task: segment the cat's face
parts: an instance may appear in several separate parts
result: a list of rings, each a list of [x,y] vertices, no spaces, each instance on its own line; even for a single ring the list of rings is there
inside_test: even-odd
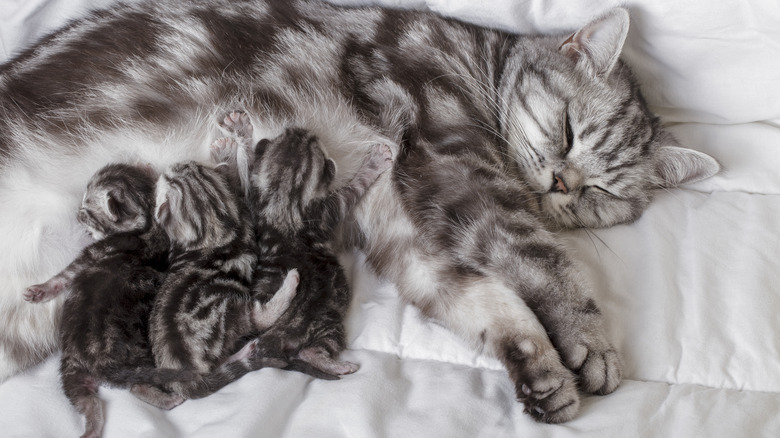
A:
[[[223,175],[214,169],[192,162],[173,164],[158,179],[156,189],[155,219],[164,229],[172,242],[185,249],[201,249],[221,246],[234,238],[243,221],[240,210],[239,201]]]
[[[263,210],[263,214],[275,218],[276,225],[283,228],[299,229],[302,215],[307,206],[314,200],[327,196],[336,172],[335,162],[327,157],[315,136],[303,129],[290,129],[272,140],[262,140],[257,144],[250,177],[252,189],[257,195],[257,207]]]
[[[502,85],[503,112],[501,129],[511,146],[510,151],[535,194],[545,220],[555,227],[603,227],[636,220],[649,204],[654,188],[672,186],[705,178],[717,173],[719,166],[712,158],[694,151],[678,147],[675,140],[662,129],[657,119],[650,113],[628,68],[618,60],[628,28],[628,15],[623,9],[618,9],[590,24],[569,38],[543,39],[542,44],[520,49],[510,61],[514,74],[507,77]]]
[[[151,167],[142,165],[116,164],[110,164],[98,171],[89,181],[77,218],[87,229],[95,239],[99,240],[109,235],[120,232],[141,231],[145,230],[151,223],[155,179],[156,175]]]

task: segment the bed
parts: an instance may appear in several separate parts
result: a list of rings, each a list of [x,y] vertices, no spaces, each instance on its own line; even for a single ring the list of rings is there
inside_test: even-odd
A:
[[[100,388],[106,409],[105,437],[559,437],[738,437],[780,437],[780,124],[780,3],[770,0],[724,1],[627,0],[632,21],[623,57],[634,67],[649,103],[684,145],[710,154],[722,163],[723,171],[711,179],[670,191],[659,192],[650,209],[635,223],[598,230],[565,232],[562,236],[594,290],[610,334],[622,356],[625,380],[613,395],[583,397],[581,411],[573,421],[560,425],[536,424],[515,399],[513,385],[498,361],[474,352],[457,337],[399,300],[395,287],[371,275],[360,252],[342,257],[355,292],[347,321],[349,348],[341,357],[360,364],[361,370],[338,381],[316,380],[304,374],[273,369],[255,371],[206,399],[189,401],[168,412],[142,403],[125,390]],[[372,0],[392,7],[427,9],[475,23],[520,32],[548,32],[574,29],[620,2],[609,0],[571,2],[560,0]],[[57,372],[57,355],[0,385],[0,435],[7,437],[76,437],[83,431],[83,421],[62,393]],[[0,0],[0,62],[89,7],[108,5],[113,0]],[[371,0],[339,0],[346,4],[361,4]]]

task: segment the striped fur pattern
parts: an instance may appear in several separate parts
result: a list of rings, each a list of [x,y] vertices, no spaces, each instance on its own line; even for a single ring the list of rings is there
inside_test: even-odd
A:
[[[298,273],[293,269],[284,272],[273,294],[263,304],[254,297],[251,288],[257,258],[253,231],[244,205],[224,174],[209,167],[192,162],[184,162],[170,166],[158,180],[156,188],[155,219],[171,240],[170,264],[165,281],[156,297],[150,320],[150,337],[156,365],[161,368],[169,368],[213,375],[221,364],[236,362],[234,371],[223,373],[220,386],[250,370],[266,366],[286,366],[285,362],[274,359],[263,360],[264,351],[258,348],[257,342],[251,342],[241,349],[237,348],[245,337],[267,329],[285,312],[295,294],[299,279]],[[190,399],[204,395],[204,381],[199,380],[173,382],[166,386],[173,392]]]
[[[346,346],[344,320],[351,296],[346,277],[334,251],[334,236],[336,228],[381,174],[392,165],[392,156],[388,145],[378,145],[371,149],[357,173],[347,184],[334,190],[331,185],[336,174],[336,163],[328,157],[315,136],[303,129],[290,128],[274,139],[263,139],[256,144],[252,142],[253,127],[248,115],[242,112],[232,112],[223,119],[222,127],[231,137],[218,139],[213,146],[215,160],[223,163],[236,174],[234,180],[245,181],[248,201],[256,231],[259,262],[255,280],[255,294],[263,301],[272,297],[288,270],[295,269],[303,275],[297,294],[289,308],[274,326],[259,337],[261,344],[289,362],[288,368],[308,373],[316,377],[331,379],[357,371],[359,365],[337,359]],[[247,160],[239,163],[239,156],[246,156]]]
[[[129,388],[134,379],[182,378],[172,370],[156,370],[148,337],[150,312],[157,290],[163,282],[167,261],[169,242],[165,234],[153,221],[154,187],[156,176],[149,168],[114,163],[100,170],[90,181],[77,218],[98,240],[89,246],[64,270],[43,284],[31,286],[25,291],[25,300],[38,303],[50,300],[68,290],[60,331],[62,348],[60,371],[64,392],[75,408],[86,417],[85,437],[99,437],[103,423],[102,405],[96,392],[100,383]],[[158,396],[153,400],[157,406],[169,409],[184,401],[179,397],[163,393],[158,389]]]
[[[254,119],[253,141],[278,136],[289,126],[299,126],[315,134],[338,166],[332,187],[341,187],[357,172],[366,151],[378,143],[389,144],[396,159],[391,173],[379,179],[337,231],[342,245],[362,248],[376,273],[396,283],[401,297],[507,365],[517,395],[533,418],[549,422],[567,421],[578,412],[578,388],[591,393],[611,393],[621,380],[617,353],[605,337],[602,316],[551,229],[563,227],[600,227],[635,221],[650,202],[654,189],[699,180],[719,171],[713,158],[680,147],[647,108],[627,66],[618,59],[628,27],[628,13],[618,8],[569,35],[514,35],[468,25],[426,13],[375,8],[340,8],[312,0],[187,2],[179,0],[157,0],[96,11],[48,37],[0,68],[0,202],[14,207],[2,210],[0,275],[8,279],[0,294],[2,374],[9,374],[51,351],[57,305],[19,312],[19,289],[57,272],[71,255],[67,249],[78,245],[71,236],[72,221],[50,221],[78,199],[79,174],[89,174],[108,161],[142,159],[162,167],[178,161],[206,161],[218,130],[210,121],[233,109],[243,109]]]

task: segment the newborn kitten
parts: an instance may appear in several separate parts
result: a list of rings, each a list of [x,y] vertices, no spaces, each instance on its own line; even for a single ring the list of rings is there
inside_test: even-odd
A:
[[[156,370],[148,337],[148,320],[155,294],[163,281],[169,246],[168,237],[154,223],[152,216],[155,176],[150,168],[120,164],[111,164],[98,171],[90,180],[77,218],[98,241],[85,248],[77,259],[47,282],[29,287],[23,296],[29,302],[46,302],[66,290],[71,291],[64,304],[60,332],[62,347],[60,371],[64,392],[75,408],[86,417],[85,437],[99,437],[103,424],[102,406],[97,394],[98,384],[103,383],[125,387],[134,383],[192,376],[178,374],[177,370]],[[180,396],[165,393],[156,388],[135,386],[150,395],[146,400],[161,408],[170,409],[184,401]]]
[[[249,367],[255,369],[265,366],[285,366],[277,359],[266,360],[253,341],[236,355],[229,357],[243,337],[263,331],[272,325],[287,308],[295,295],[300,276],[294,268],[286,270],[272,298],[263,304],[252,297],[251,284],[257,258],[252,227],[244,204],[236,195],[227,178],[219,171],[191,161],[170,166],[157,182],[155,215],[157,221],[169,236],[172,244],[168,274],[156,298],[150,321],[150,335],[155,361],[158,367],[209,373],[227,360],[245,359]],[[169,389],[188,398],[200,391],[200,381],[170,383]]]
[[[392,159],[389,147],[379,144],[372,149],[355,176],[344,186],[334,191],[329,188],[336,173],[335,162],[327,158],[317,139],[304,129],[290,129],[273,140],[263,139],[253,147],[252,140],[253,127],[247,113],[233,112],[223,119],[221,126],[231,137],[216,140],[212,147],[212,159],[225,164],[235,179],[244,182],[253,219],[256,229],[259,259],[254,290],[261,302],[269,299],[267,292],[276,288],[288,270],[297,269],[303,273],[298,291],[289,308],[275,325],[259,336],[261,344],[291,363],[287,368],[305,372],[319,378],[336,379],[341,375],[355,372],[359,368],[356,364],[336,359],[346,346],[343,322],[350,300],[349,285],[331,246],[336,227],[383,171],[391,167]],[[245,152],[249,162],[238,159]]]

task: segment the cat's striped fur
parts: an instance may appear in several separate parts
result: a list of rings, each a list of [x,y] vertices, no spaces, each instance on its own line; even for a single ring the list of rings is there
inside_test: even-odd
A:
[[[136,396],[160,408],[171,409],[188,398],[197,398],[209,395],[249,371],[268,365],[285,366],[285,362],[266,359],[257,341],[252,342],[230,357],[219,367],[207,373],[200,373],[190,369],[157,368],[149,335],[149,321],[156,295],[166,276],[170,243],[166,234],[153,219],[156,174],[149,166],[140,165],[110,164],[96,173],[89,182],[78,216],[79,220],[98,241],[89,246],[64,270],[45,283],[29,287],[25,292],[25,299],[39,304],[67,291],[60,331],[62,350],[60,372],[64,391],[74,407],[87,418],[84,437],[99,437],[103,424],[102,405],[96,392],[101,383],[119,387],[129,387]],[[187,390],[182,394],[165,392],[162,387],[174,384]]]
[[[150,337],[156,365],[160,367],[193,371],[203,374],[212,373],[220,364],[237,360],[234,354],[245,337],[269,329],[287,309],[296,292],[300,277],[295,269],[285,271],[277,285],[262,304],[253,294],[251,288],[257,258],[252,227],[245,207],[223,173],[195,162],[184,162],[170,166],[159,178],[156,188],[155,219],[171,240],[170,262],[165,280],[157,294],[150,320]],[[202,393],[202,381],[175,381],[167,385],[175,393],[190,399]],[[274,359],[263,361],[263,349],[253,342],[248,352],[238,351],[238,359],[250,355],[246,364],[285,366],[285,362]]]
[[[256,138],[273,138],[288,126],[301,126],[316,134],[340,169],[333,185],[340,186],[354,174],[366,150],[376,143],[390,143],[396,159],[391,176],[380,178],[341,229],[343,244],[360,247],[377,273],[397,284],[401,297],[505,363],[529,412],[541,421],[556,422],[572,419],[578,408],[577,386],[589,392],[608,393],[620,382],[619,358],[604,334],[600,313],[549,227],[606,226],[635,220],[647,205],[655,187],[670,186],[711,176],[719,167],[710,157],[678,147],[647,108],[627,66],[618,59],[628,27],[628,14],[619,8],[571,35],[547,36],[514,35],[476,27],[426,13],[375,8],[340,8],[314,1],[193,1],[157,0],[95,12],[50,36],[0,69],[0,199],[22,207],[3,211],[5,257],[0,260],[3,275],[12,279],[2,292],[2,313],[9,331],[0,335],[5,375],[51,349],[51,335],[10,319],[20,285],[56,270],[50,265],[67,256],[67,223],[44,221],[73,198],[74,169],[89,172],[108,160],[139,158],[161,165],[189,159],[205,161],[216,133],[209,120],[239,107],[255,117]],[[30,163],[47,162],[45,178],[36,179]],[[29,319],[50,329],[49,314],[40,311]],[[52,202],[40,204],[22,197],[31,189]],[[58,248],[40,264],[40,247]]]
[[[290,306],[275,325],[259,337],[260,344],[288,362],[289,368],[309,373],[317,377],[332,378],[354,372],[359,368],[356,364],[338,361],[338,356],[346,347],[344,320],[351,296],[348,282],[334,250],[336,228],[380,175],[392,165],[392,158],[388,145],[378,145],[372,148],[355,176],[346,184],[334,190],[330,186],[336,174],[336,163],[327,157],[317,138],[306,130],[290,128],[274,139],[263,139],[256,144],[252,142],[253,127],[247,114],[233,111],[224,118],[222,125],[230,136],[219,140],[214,144],[216,160],[224,163],[235,172],[234,180],[243,181],[257,236],[258,264],[255,279],[255,292],[262,301],[269,300],[289,270],[296,268],[302,277],[297,293]]]

